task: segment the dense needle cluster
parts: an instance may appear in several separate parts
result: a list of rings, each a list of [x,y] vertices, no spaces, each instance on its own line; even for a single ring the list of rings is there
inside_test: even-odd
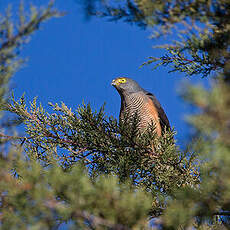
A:
[[[63,103],[51,104],[50,112],[45,111],[42,105],[37,105],[37,99],[28,104],[23,95],[20,99],[9,98],[9,80],[19,68],[23,61],[20,57],[21,49],[33,32],[39,28],[40,24],[52,17],[63,15],[54,9],[53,0],[44,9],[20,5],[19,18],[12,20],[10,16],[10,10],[0,16],[0,107],[1,111],[0,152],[0,225],[2,229],[57,229],[65,224],[74,229],[148,229],[150,218],[155,229],[230,229],[230,204],[229,200],[230,188],[230,88],[229,84],[230,10],[229,0],[155,1],[150,0],[118,1],[82,0],[87,14],[118,20],[122,19],[135,25],[152,28],[155,39],[164,34],[170,37],[172,32],[178,35],[171,44],[159,45],[166,51],[162,57],[151,57],[145,64],[157,61],[157,66],[168,66],[169,71],[178,71],[190,76],[198,74],[202,77],[215,76],[208,89],[199,85],[184,85],[180,93],[183,99],[196,108],[196,113],[189,116],[187,120],[194,130],[185,146],[178,146],[176,142],[175,131],[165,130],[162,136],[157,134],[154,124],[140,134],[138,130],[140,119],[137,114],[129,118],[126,113],[121,121],[105,114],[103,105],[99,111],[94,111],[90,105],[81,105],[76,108],[69,108]],[[19,122],[24,123],[25,135],[20,136],[12,131],[12,126]],[[5,115],[5,109],[17,116],[16,122],[9,121]],[[25,16],[29,10],[29,17]]]

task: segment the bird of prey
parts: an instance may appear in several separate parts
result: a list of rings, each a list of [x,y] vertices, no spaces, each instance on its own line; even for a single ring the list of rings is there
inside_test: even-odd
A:
[[[170,131],[170,125],[167,117],[161,105],[154,95],[141,88],[137,82],[129,78],[125,77],[118,77],[112,81],[111,85],[114,86],[120,95],[121,99],[120,120],[123,120],[126,113],[129,116],[134,116],[136,113],[139,118],[139,124],[138,128],[142,131],[146,130],[151,124],[155,124],[157,136],[161,136],[165,129]]]

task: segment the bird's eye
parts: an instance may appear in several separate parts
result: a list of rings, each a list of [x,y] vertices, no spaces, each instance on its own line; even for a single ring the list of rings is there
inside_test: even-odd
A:
[[[126,81],[126,79],[125,78],[121,78],[117,81],[120,83],[125,83]]]

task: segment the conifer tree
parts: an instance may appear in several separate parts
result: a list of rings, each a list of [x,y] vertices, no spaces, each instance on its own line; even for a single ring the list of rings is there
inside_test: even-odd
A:
[[[181,72],[188,76],[210,77],[210,90],[198,85],[190,85],[184,86],[180,94],[185,100],[196,108],[197,113],[189,116],[188,121],[194,129],[192,136],[193,140],[192,143],[188,143],[189,148],[197,157],[199,164],[198,168],[200,181],[197,186],[183,186],[173,193],[173,197],[167,204],[161,219],[161,227],[167,229],[189,229],[193,228],[200,229],[229,229],[230,225],[229,219],[230,215],[229,196],[229,176],[230,130],[229,75],[230,67],[229,63],[230,31],[230,2],[226,0],[222,0],[218,1],[214,0],[207,1],[197,0],[189,1],[185,0],[179,1],[173,1],[169,0],[163,1],[142,0],[109,2],[105,1],[90,1],[84,0],[83,2],[87,15],[94,15],[107,18],[110,20],[123,20],[141,27],[148,27],[152,29],[154,40],[163,35],[167,36],[173,43],[157,46],[165,50],[165,54],[161,57],[150,57],[143,65],[153,64],[157,67],[162,66],[169,66],[170,71],[176,71]],[[174,42],[171,38],[171,32],[178,35]]]
[[[161,57],[150,57],[143,65],[155,63],[155,67],[162,66],[169,66],[171,71],[178,71],[190,76],[198,75],[213,78],[210,90],[200,86],[187,85],[182,88],[181,95],[185,100],[197,108],[197,113],[189,116],[187,121],[194,127],[193,140],[185,150],[176,145],[173,132],[167,132],[160,138],[155,134],[155,127],[151,126],[144,134],[138,135],[138,117],[133,117],[129,123],[120,123],[114,118],[105,114],[103,106],[100,111],[94,111],[90,105],[80,105],[76,111],[68,107],[63,103],[49,104],[54,111],[51,115],[35,99],[29,106],[24,97],[7,99],[7,86],[10,78],[22,63],[17,52],[33,31],[39,28],[40,23],[51,17],[60,15],[51,4],[44,10],[40,11],[31,10],[31,18],[25,19],[21,13],[19,30],[15,30],[8,15],[2,17],[4,22],[0,27],[2,37],[0,50],[1,64],[1,73],[0,92],[1,108],[12,112],[25,124],[26,132],[24,137],[1,132],[1,180],[0,184],[1,194],[1,211],[0,220],[2,229],[32,228],[45,229],[56,229],[66,221],[69,227],[87,229],[149,229],[149,219],[154,220],[154,229],[228,229],[230,225],[230,204],[229,200],[230,188],[230,133],[229,56],[230,4],[227,0],[161,1],[144,0],[107,2],[103,1],[83,0],[87,15],[107,17],[111,20],[124,20],[142,27],[152,27],[154,39],[162,35],[170,36],[170,32],[177,32],[178,38],[170,44],[163,45],[166,54]],[[150,145],[154,141],[154,154]],[[19,9],[23,12],[23,6]]]
[[[20,4],[18,23],[10,17],[9,9],[6,15],[2,15],[0,29],[1,38],[0,55],[1,60],[0,85],[1,116],[2,120],[1,127],[0,173],[1,177],[0,182],[0,228],[5,229],[57,229],[63,224],[68,223],[68,228],[89,229],[126,229],[147,227],[147,220],[152,200],[150,195],[142,189],[134,187],[127,179],[120,183],[119,177],[101,173],[102,167],[97,165],[100,169],[96,175],[97,170],[90,170],[86,155],[93,155],[93,151],[97,153],[99,163],[99,155],[104,153],[102,144],[95,144],[98,140],[91,144],[89,140],[93,140],[93,136],[88,140],[86,134],[93,133],[94,127],[84,121],[89,121],[96,125],[99,123],[105,125],[103,112],[97,113],[90,112],[90,107],[84,108],[79,108],[79,113],[85,118],[82,122],[63,104],[61,108],[57,105],[53,106],[57,114],[48,115],[41,106],[36,107],[36,100],[31,104],[31,108],[27,109],[23,97],[17,102],[13,99],[11,104],[9,97],[9,80],[19,68],[23,62],[19,55],[22,47],[28,42],[31,34],[38,29],[41,23],[53,17],[59,17],[63,14],[55,10],[53,2],[50,2],[46,8],[37,8],[31,5],[29,18],[25,17],[28,8]],[[27,126],[27,134],[23,136],[13,135],[10,128],[19,122],[26,122]],[[4,109],[13,112],[20,118],[15,123],[3,121]],[[74,139],[74,132],[78,133],[79,129],[83,135],[77,135]],[[101,135],[108,135],[105,131],[101,129]],[[85,138],[80,147],[77,142]],[[100,133],[95,133],[95,137]]]

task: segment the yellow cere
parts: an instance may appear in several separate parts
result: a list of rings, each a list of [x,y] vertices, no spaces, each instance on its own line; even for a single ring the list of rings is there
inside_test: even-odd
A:
[[[118,81],[120,83],[125,83],[126,81],[126,79],[124,78],[119,78]]]

